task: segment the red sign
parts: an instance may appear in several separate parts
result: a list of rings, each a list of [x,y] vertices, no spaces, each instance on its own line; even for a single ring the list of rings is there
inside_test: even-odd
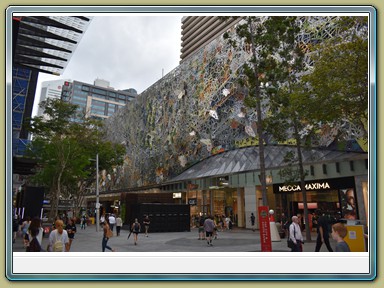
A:
[[[259,208],[258,206],[259,221],[260,237],[261,247],[261,251],[264,252],[272,252],[272,246],[270,230],[269,211],[269,207],[267,206],[260,206]]]

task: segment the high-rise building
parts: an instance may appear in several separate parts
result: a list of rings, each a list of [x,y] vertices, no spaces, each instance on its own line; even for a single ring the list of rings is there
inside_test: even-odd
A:
[[[13,169],[15,173],[30,174],[30,165],[25,166],[21,162],[29,136],[23,124],[30,116],[31,118],[39,72],[59,75],[63,73],[91,20],[91,17],[75,16],[13,16],[17,11],[17,7],[13,7],[7,10],[7,23],[12,29],[12,33],[7,33],[7,41],[12,43],[12,51],[7,51],[7,54],[12,52],[12,151],[14,163]]]
[[[108,81],[100,79],[96,79],[93,85],[78,81],[69,82],[65,80],[62,91],[61,100],[75,104],[79,106],[78,111],[80,115],[84,115],[87,117],[95,117],[103,119],[108,118],[121,108],[123,107],[129,102],[136,98],[137,94],[136,90],[132,88],[125,90],[116,90],[110,86]],[[79,121],[81,117],[77,117],[74,121]]]
[[[7,75],[12,75],[12,82],[11,89],[7,90],[7,111],[12,111],[12,145],[7,145],[7,164],[12,168],[12,191],[13,207],[23,216],[36,216],[29,209],[33,205],[28,199],[27,195],[33,194],[32,198],[36,199],[37,194],[27,187],[26,176],[32,174],[36,163],[34,159],[24,157],[29,140],[29,133],[24,124],[31,118],[39,73],[47,73],[55,75],[62,75],[88,26],[91,21],[91,17],[75,16],[14,16],[21,11],[20,7],[14,6],[7,9],[6,26],[12,28],[11,33],[6,28],[6,37],[7,47],[13,47],[6,51],[7,67]],[[12,150],[12,160],[9,158]],[[11,136],[7,133],[7,140]],[[13,61],[8,64],[9,59]]]
[[[226,21],[222,21],[218,16],[187,16],[182,18],[182,25],[181,62],[195,53],[200,49],[216,38],[228,29],[234,26],[238,22],[240,21],[241,17],[237,18],[238,19],[231,18]]]
[[[58,79],[60,80],[55,80],[42,82],[40,97],[40,103],[48,99],[61,99],[62,89],[64,83],[70,81],[69,79]],[[44,110],[40,107],[39,107],[37,112],[37,116],[41,116],[44,114]]]

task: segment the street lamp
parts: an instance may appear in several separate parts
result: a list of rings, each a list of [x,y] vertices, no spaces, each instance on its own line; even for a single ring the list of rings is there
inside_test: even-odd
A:
[[[100,222],[100,212],[99,193],[99,156],[97,152],[96,157],[96,159],[90,159],[91,161],[95,161],[96,163],[96,203],[95,207],[96,209],[96,222],[95,220],[96,226],[96,232],[99,232]]]
[[[100,211],[99,194],[99,156],[97,152],[96,157],[96,231],[99,232],[100,222]]]

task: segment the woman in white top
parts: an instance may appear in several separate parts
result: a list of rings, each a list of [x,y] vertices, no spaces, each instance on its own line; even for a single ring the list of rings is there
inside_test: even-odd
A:
[[[303,238],[300,227],[299,223],[299,219],[297,216],[293,216],[291,225],[289,227],[289,236],[292,241],[293,241],[294,245],[291,251],[292,252],[301,252],[303,251],[302,246],[302,244],[304,244]]]

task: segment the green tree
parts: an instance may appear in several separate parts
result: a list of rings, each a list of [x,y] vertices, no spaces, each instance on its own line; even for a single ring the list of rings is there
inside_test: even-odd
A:
[[[342,124],[341,121],[358,126],[363,133],[362,137],[366,138],[368,134],[368,108],[369,86],[369,78],[368,69],[369,65],[368,40],[368,21],[367,17],[341,17],[337,23],[340,34],[323,42],[314,47],[315,51],[310,55],[313,60],[313,72],[303,77],[303,81],[308,82],[311,89],[311,103],[312,107],[307,107],[315,113],[312,116],[325,123],[337,123]],[[348,128],[343,133],[348,139]]]
[[[90,160],[95,157],[96,153],[99,153],[100,162],[99,166],[100,170],[109,170],[114,166],[122,163],[125,150],[124,146],[120,144],[116,144],[103,140],[102,125],[102,121],[84,117],[79,122],[72,121],[76,115],[78,106],[58,100],[49,99],[39,104],[45,111],[46,115],[33,118],[28,126],[29,131],[34,135],[29,149],[30,157],[34,157],[38,164],[36,174],[32,177],[32,181],[38,185],[46,186],[51,205],[49,218],[53,219],[58,212],[58,206],[60,198],[70,199],[74,199],[78,209],[86,192],[95,181],[96,167]]]
[[[249,47],[252,55],[250,61],[244,65],[243,73],[246,77],[241,80],[240,84],[246,86],[249,92],[245,100],[245,105],[255,110],[257,119],[257,134],[259,151],[260,167],[260,177],[262,192],[263,205],[268,205],[267,197],[264,149],[264,141],[265,131],[264,122],[269,112],[268,103],[268,99],[272,93],[286,81],[286,78],[289,74],[290,62],[294,60],[296,50],[292,48],[295,42],[295,36],[298,32],[298,28],[295,22],[296,18],[283,16],[261,17],[248,16],[243,18],[236,28],[236,35],[232,36],[227,33],[223,35],[233,47],[244,46]],[[221,19],[225,20],[225,16]]]
[[[312,73],[302,77],[299,76],[309,72],[302,69],[303,57],[296,53],[296,66],[291,68],[285,85],[281,86],[271,98],[271,113],[266,122],[267,129],[279,142],[292,136],[297,149],[297,155],[288,155],[287,163],[298,163],[298,171],[294,173],[292,165],[280,172],[293,177],[288,181],[295,181],[300,180],[303,197],[304,211],[304,217],[306,225],[306,239],[310,240],[309,222],[305,184],[306,173],[303,165],[302,150],[312,146],[318,136],[313,132],[320,128],[322,123],[338,123],[342,117],[352,122],[357,120],[363,128],[364,124],[360,119],[367,119],[367,98],[368,92],[367,73],[366,69],[367,65],[367,47],[364,43],[364,33],[358,33],[359,29],[364,30],[365,25],[361,18],[340,18],[335,24],[338,29],[338,35],[325,41],[316,47],[317,52],[311,55],[314,64]],[[339,61],[344,62],[343,64],[338,64]]]

